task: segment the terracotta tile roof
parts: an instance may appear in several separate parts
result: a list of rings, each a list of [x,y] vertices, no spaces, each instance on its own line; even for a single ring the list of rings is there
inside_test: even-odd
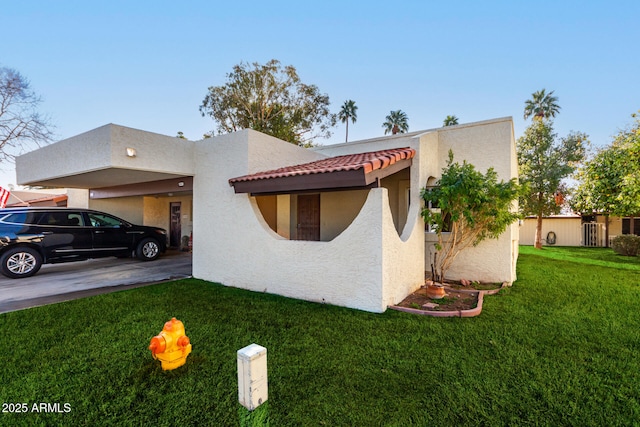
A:
[[[37,198],[33,198],[26,200],[18,200],[7,204],[7,207],[17,207],[40,206],[65,206],[68,199],[67,195],[61,194],[63,195],[45,195],[41,197]],[[14,196],[14,199],[18,199],[18,198]]]
[[[307,175],[346,171],[350,171],[362,169],[363,174],[367,174],[376,170],[381,170],[402,160],[412,159],[415,155],[415,150],[407,147],[403,148],[399,148],[332,157],[308,163],[280,168],[275,170],[261,172],[230,179],[229,183],[253,181],[276,178],[282,178]]]

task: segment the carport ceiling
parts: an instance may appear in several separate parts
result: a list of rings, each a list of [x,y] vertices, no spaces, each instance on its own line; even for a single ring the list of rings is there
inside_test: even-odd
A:
[[[134,170],[122,168],[108,168],[75,175],[63,176],[46,180],[32,182],[22,183],[24,185],[53,187],[72,188],[90,189],[148,182],[177,178],[181,178],[183,175],[172,174],[159,172]]]

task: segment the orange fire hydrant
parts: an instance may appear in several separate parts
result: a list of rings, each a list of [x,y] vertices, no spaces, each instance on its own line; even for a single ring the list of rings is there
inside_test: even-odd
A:
[[[166,322],[163,329],[159,335],[153,337],[150,342],[149,348],[154,359],[159,359],[163,370],[171,370],[179,367],[185,364],[186,358],[190,353],[192,348],[189,338],[186,336],[184,326],[182,322],[174,317],[170,321]]]

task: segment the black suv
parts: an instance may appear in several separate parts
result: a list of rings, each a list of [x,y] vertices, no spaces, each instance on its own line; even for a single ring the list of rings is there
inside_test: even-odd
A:
[[[133,255],[144,261],[155,260],[167,247],[166,231],[160,228],[134,225],[112,215],[87,209],[58,208],[9,208],[0,210],[0,272],[9,278],[19,278],[28,277],[37,273],[43,263],[58,263],[113,256],[126,257]]]

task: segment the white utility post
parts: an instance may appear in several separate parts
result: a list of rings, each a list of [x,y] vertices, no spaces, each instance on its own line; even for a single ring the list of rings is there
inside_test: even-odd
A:
[[[239,402],[250,411],[255,409],[267,400],[268,396],[267,365],[267,349],[255,343],[237,351],[238,378],[238,390]]]

